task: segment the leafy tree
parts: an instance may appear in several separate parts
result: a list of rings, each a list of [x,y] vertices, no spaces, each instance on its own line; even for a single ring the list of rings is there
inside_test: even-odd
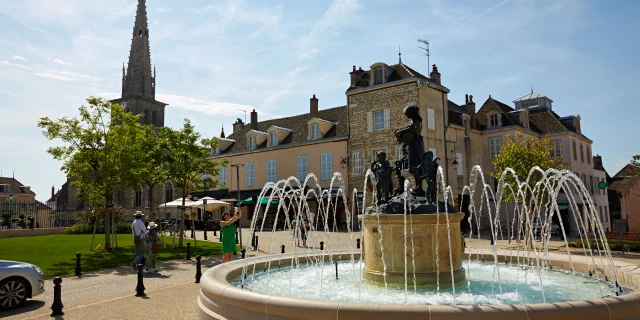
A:
[[[79,117],[70,118],[64,117],[53,121],[48,117],[41,118],[38,122],[38,127],[43,129],[43,135],[50,140],[58,139],[62,141],[63,145],[50,147],[47,151],[55,159],[63,162],[62,171],[73,180],[71,186],[78,190],[79,199],[89,202],[90,206],[95,209],[104,209],[105,215],[105,249],[111,249],[109,233],[113,213],[111,209],[116,186],[133,185],[137,181],[135,169],[137,144],[141,141],[143,131],[139,122],[139,117],[129,113],[125,113],[120,105],[111,103],[100,98],[91,97],[87,99],[88,105],[79,107]]]
[[[135,173],[141,184],[146,185],[149,189],[148,200],[149,198],[149,219],[153,220],[158,207],[154,204],[154,196],[153,189],[157,186],[166,182],[167,178],[167,153],[165,140],[167,131],[162,131],[150,126],[143,126],[143,135],[140,143],[136,144],[138,148],[137,153],[137,159]]]
[[[211,180],[211,176],[218,175],[220,165],[226,164],[226,160],[220,161],[216,161],[208,159],[211,150],[216,148],[218,140],[201,138],[200,135],[191,124],[189,120],[185,119],[183,126],[179,131],[164,127],[160,129],[164,138],[164,146],[167,152],[166,168],[167,172],[167,178],[172,181],[177,187],[182,189],[182,207],[184,208],[186,198],[190,192],[198,190],[206,190],[214,188],[218,185],[218,181]],[[184,214],[181,215],[179,238],[179,246],[183,246]]]
[[[567,168],[567,164],[562,156],[553,157],[554,144],[547,138],[540,140],[531,139],[524,137],[522,133],[517,133],[515,138],[509,135],[508,140],[502,146],[500,151],[495,157],[493,163],[495,170],[491,175],[498,180],[502,177],[503,172],[508,168],[513,169],[521,183],[525,182],[532,168],[538,166],[544,171],[552,168],[560,170]],[[532,173],[527,185],[525,188],[534,189],[536,184],[542,179],[542,173],[536,171]],[[504,181],[506,187],[508,185],[514,190],[518,190],[515,178],[511,175],[507,174]],[[503,197],[504,201],[509,202],[514,202],[517,198],[507,189],[503,189],[505,193]],[[528,215],[531,211],[535,200],[529,192],[524,203],[529,210]],[[519,220],[518,229],[519,234],[522,223]],[[542,198],[543,203],[548,198]],[[518,199],[520,203],[523,199]]]

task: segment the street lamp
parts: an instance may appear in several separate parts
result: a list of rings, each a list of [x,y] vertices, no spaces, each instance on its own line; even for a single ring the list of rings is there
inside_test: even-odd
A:
[[[345,157],[341,157],[340,165],[342,169],[345,169],[347,167],[348,163],[348,158],[350,157],[346,156]]]
[[[459,165],[459,162],[458,164],[457,159],[454,159],[452,163],[452,168],[455,170],[457,170]]]
[[[238,210],[240,210],[240,205],[239,205],[241,200],[240,197],[240,188],[239,169],[240,167],[244,167],[244,164],[232,164],[231,167],[235,167],[236,168],[237,182],[237,196]],[[239,243],[241,248],[243,248],[242,239],[242,228],[241,219],[238,219],[239,233],[239,238],[240,236]]]

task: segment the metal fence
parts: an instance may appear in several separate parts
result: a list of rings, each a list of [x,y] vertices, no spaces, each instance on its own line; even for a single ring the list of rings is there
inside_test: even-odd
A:
[[[69,227],[74,225],[77,221],[77,219],[81,213],[85,212],[88,207],[84,202],[71,203],[45,202],[36,201],[22,202],[5,200],[0,203],[0,231],[20,229],[53,228]]]

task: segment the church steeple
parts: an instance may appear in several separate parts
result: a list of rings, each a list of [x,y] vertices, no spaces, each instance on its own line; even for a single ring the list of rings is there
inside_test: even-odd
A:
[[[225,138],[224,128],[222,125],[222,130],[220,136],[220,138]]]
[[[138,0],[135,22],[133,29],[131,46],[126,74],[123,80],[122,98],[145,98],[155,100],[155,77],[152,73],[151,64],[148,24],[146,10],[146,0]]]

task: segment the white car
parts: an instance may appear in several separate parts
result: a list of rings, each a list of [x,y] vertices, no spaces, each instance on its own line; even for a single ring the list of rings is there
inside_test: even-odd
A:
[[[34,265],[26,263],[4,260],[0,260],[0,310],[6,310],[14,308],[24,303],[27,298],[31,298],[37,295],[44,293],[44,275],[41,269]]]

